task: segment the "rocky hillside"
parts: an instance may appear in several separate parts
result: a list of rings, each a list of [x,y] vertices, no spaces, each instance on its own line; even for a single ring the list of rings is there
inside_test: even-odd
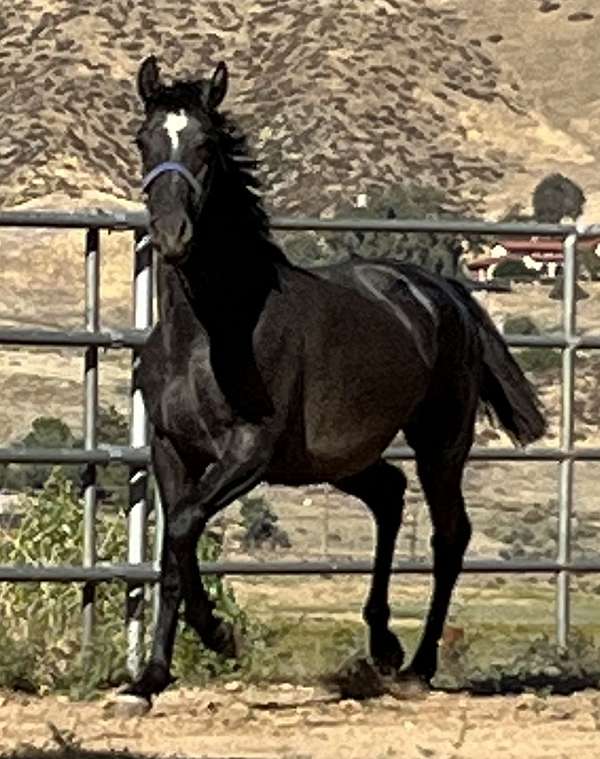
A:
[[[526,158],[500,137],[506,126],[520,122],[533,108],[534,96],[522,74],[500,60],[494,34],[471,35],[468,22],[470,3],[423,0],[323,0],[307,3],[296,0],[225,0],[190,3],[168,0],[132,4],[119,0],[95,5],[74,0],[18,0],[7,7],[0,22],[0,85],[3,126],[0,142],[0,202],[5,207],[59,193],[77,201],[87,192],[137,199],[138,165],[131,138],[140,113],[133,80],[140,60],[151,51],[158,55],[167,74],[205,75],[221,57],[230,64],[233,83],[228,105],[242,118],[264,160],[267,198],[273,208],[290,212],[317,213],[334,209],[337,202],[378,187],[413,178],[443,187],[459,201],[483,207],[487,193]],[[488,121],[482,135],[480,121]]]

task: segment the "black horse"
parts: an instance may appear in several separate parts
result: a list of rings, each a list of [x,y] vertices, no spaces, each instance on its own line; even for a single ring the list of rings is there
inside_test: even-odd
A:
[[[397,672],[403,664],[403,648],[389,628],[388,586],[395,543],[401,521],[406,479],[401,469],[383,460],[383,452],[401,429],[413,450],[433,522],[434,590],[423,636],[408,672],[426,682],[436,673],[438,641],[471,532],[461,490],[462,472],[472,441],[479,401],[492,408],[515,442],[526,444],[539,438],[546,428],[534,392],[487,315],[463,286],[404,263],[356,259],[310,272],[292,265],[270,236],[245,139],[229,117],[217,111],[227,91],[227,67],[219,63],[210,80],[162,83],[155,58],[145,59],[138,73],[138,89],[145,107],[145,119],[136,140],[142,156],[151,234],[159,259],[159,320],[140,358],[139,378],[153,427],[152,459],[165,511],[160,608],[151,656],[140,676],[124,692],[148,701],[171,682],[170,668],[180,603],[184,601],[185,619],[209,648],[233,656],[237,639],[230,625],[214,615],[214,605],[203,588],[196,557],[198,539],[211,517],[260,482],[299,485],[325,481],[365,502],[376,522],[376,551],[372,586],[364,609],[372,658],[382,670]]]

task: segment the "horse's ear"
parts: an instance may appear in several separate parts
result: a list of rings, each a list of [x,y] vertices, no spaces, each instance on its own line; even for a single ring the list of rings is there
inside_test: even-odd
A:
[[[225,63],[222,61],[217,65],[209,84],[206,96],[206,105],[209,110],[214,110],[220,105],[226,95],[228,84],[228,71]]]
[[[138,92],[143,102],[147,102],[151,97],[159,91],[162,85],[160,78],[160,71],[158,66],[156,57],[152,55],[143,60],[138,73]]]

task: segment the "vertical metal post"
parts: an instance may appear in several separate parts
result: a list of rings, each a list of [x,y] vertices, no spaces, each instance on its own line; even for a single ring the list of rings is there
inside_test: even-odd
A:
[[[148,468],[144,467],[131,467],[129,485],[128,545],[128,563],[135,564],[144,562],[146,553],[146,529],[148,474]],[[145,329],[152,325],[152,251],[149,237],[136,231],[134,254],[133,314],[134,328]],[[141,669],[144,626],[144,585],[129,584],[127,595],[127,635],[128,639],[127,668],[132,677],[136,677]],[[148,422],[137,374],[139,359],[139,351],[135,350],[133,354],[130,443],[131,447],[143,447],[147,445],[149,436]]]
[[[85,253],[85,326],[88,331],[95,332],[99,330],[100,256],[99,229],[88,229],[86,234]],[[88,347],[84,354],[84,446],[86,450],[96,449],[97,444],[98,396],[98,347]],[[97,470],[95,465],[87,464],[83,473],[84,510],[83,515],[84,528],[83,537],[83,568],[93,567],[96,561],[96,540]],[[89,582],[83,585],[82,606],[82,650],[84,654],[89,650],[93,638],[95,586]]]
[[[164,516],[162,504],[159,491],[155,480],[154,495],[154,515],[155,523],[154,546],[153,562],[155,570],[160,571],[163,542]],[[160,584],[158,581],[153,588],[153,625],[156,626],[158,619],[160,604]]]
[[[558,562],[564,566],[571,559],[571,518],[573,495],[573,460],[570,456],[560,462],[559,504],[558,525]],[[574,379],[575,349],[571,343],[563,349],[562,360],[562,412],[560,445],[563,452],[572,453],[574,439]],[[572,234],[565,239],[563,248],[564,254],[563,283],[563,328],[566,341],[572,341],[576,331],[576,252],[577,234]],[[558,572],[556,594],[556,624],[557,644],[565,649],[568,645],[570,622],[570,572],[564,569]]]

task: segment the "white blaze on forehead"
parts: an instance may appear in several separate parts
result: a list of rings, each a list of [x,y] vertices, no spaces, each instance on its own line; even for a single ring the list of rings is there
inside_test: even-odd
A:
[[[172,151],[174,154],[177,150],[179,145],[179,136],[188,124],[189,120],[187,115],[182,109],[178,112],[174,112],[167,114],[163,127],[167,131],[172,147]]]

